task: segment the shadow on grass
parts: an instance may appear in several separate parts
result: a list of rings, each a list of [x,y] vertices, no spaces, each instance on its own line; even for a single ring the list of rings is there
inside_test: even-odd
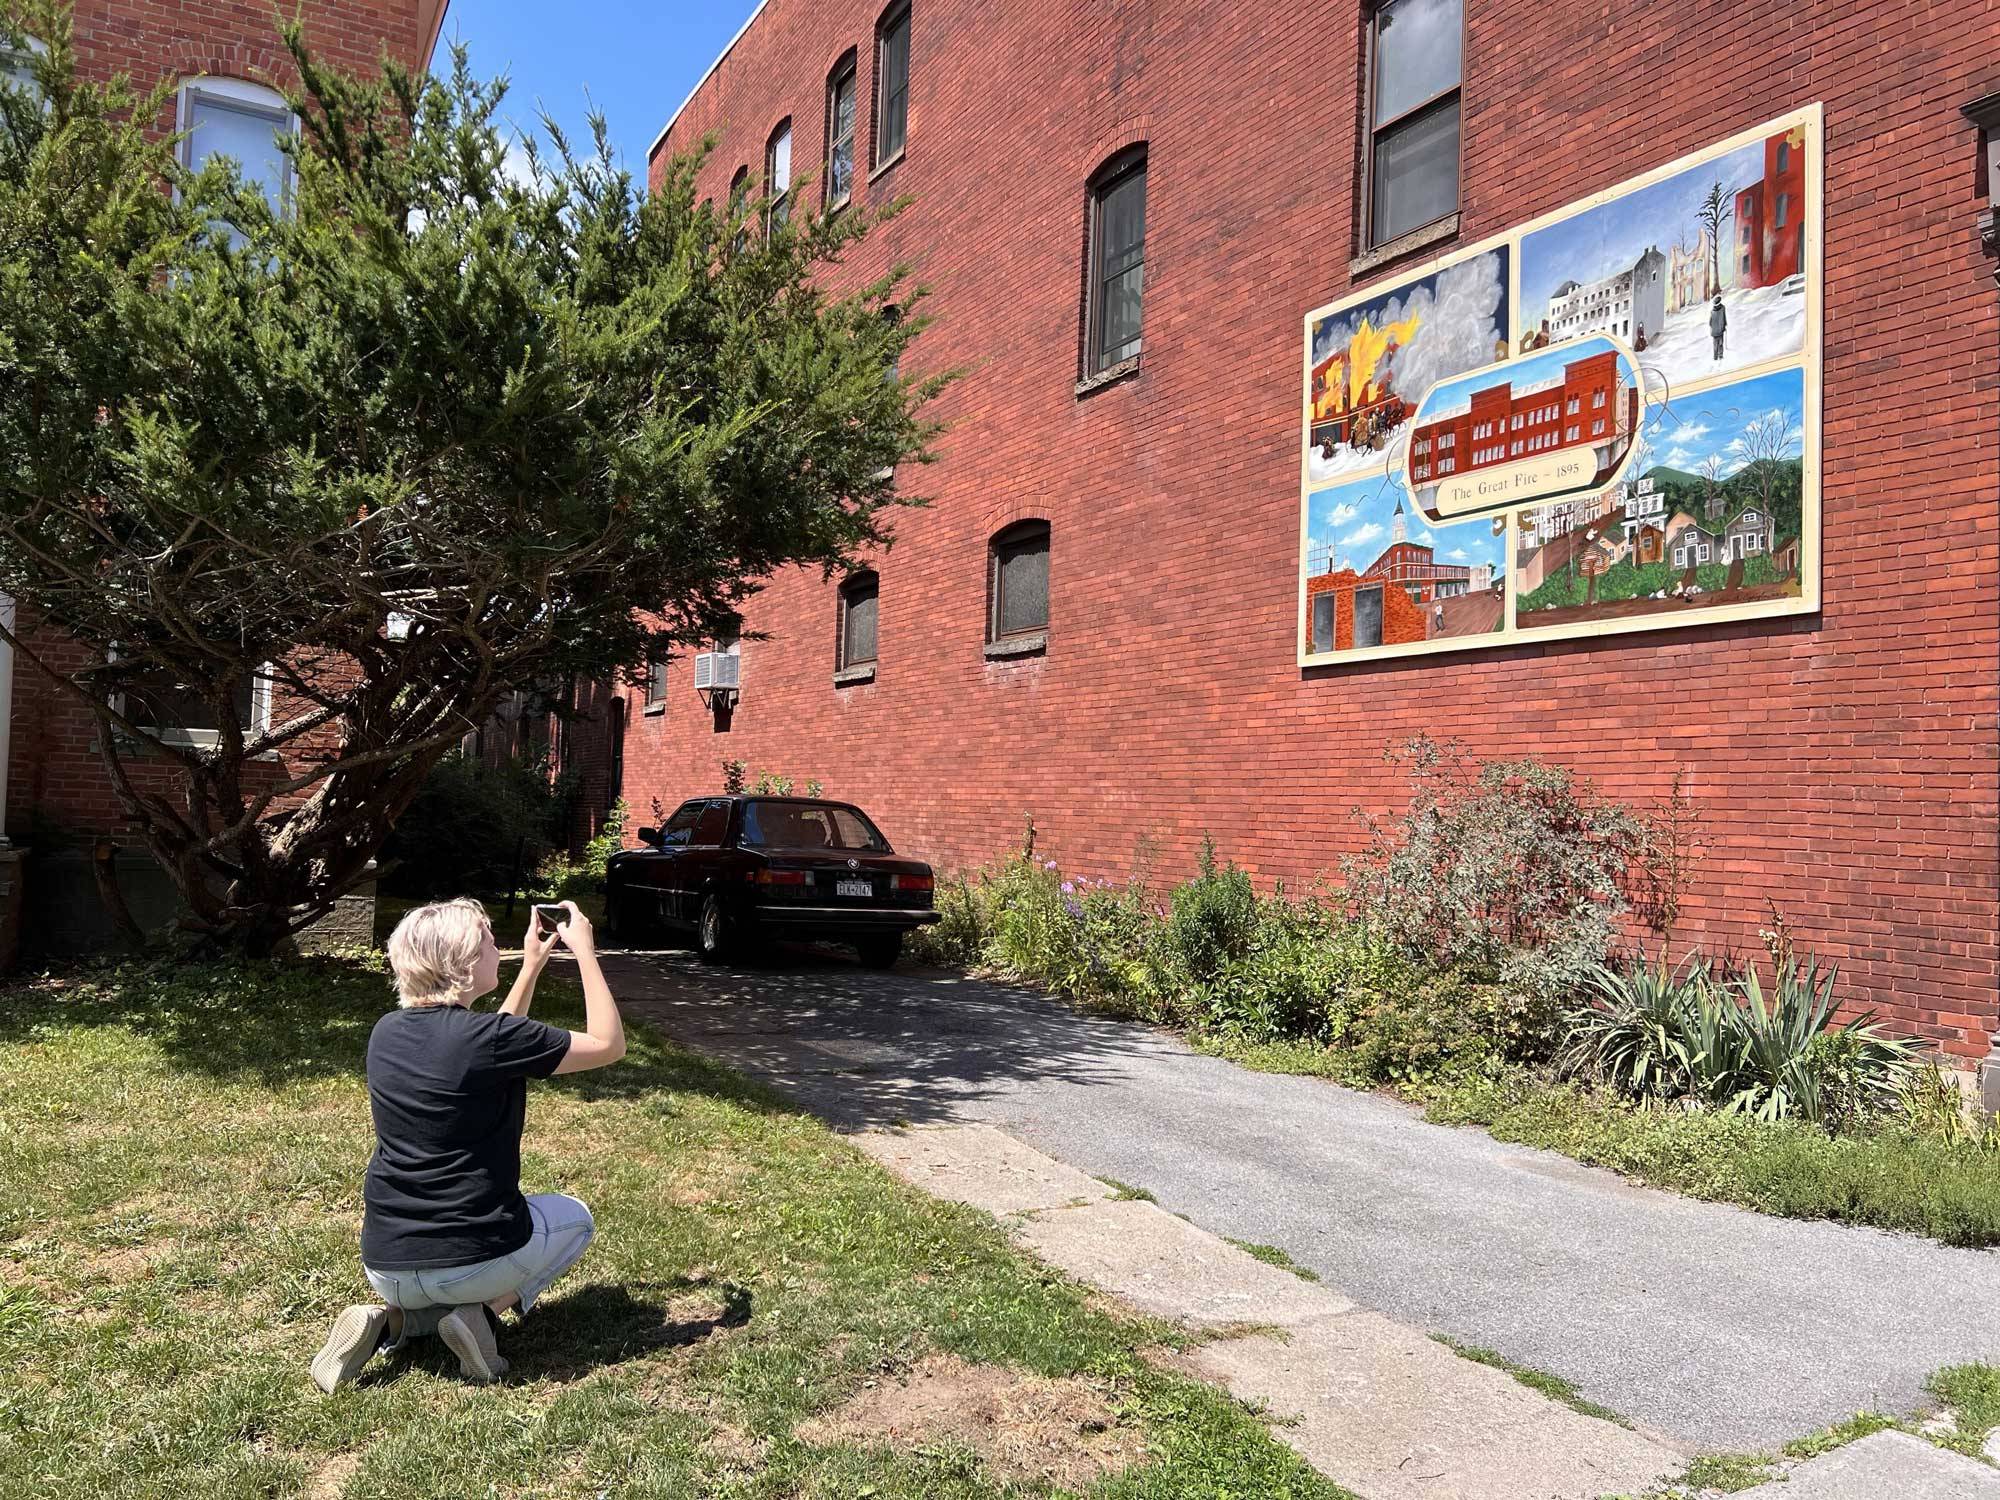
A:
[[[585,1286],[573,1293],[547,1299],[517,1324],[504,1322],[497,1340],[501,1354],[510,1362],[510,1382],[544,1379],[568,1383],[598,1369],[642,1357],[660,1350],[692,1347],[751,1321],[753,1293],[735,1285],[712,1286],[682,1277],[668,1281]],[[392,1383],[416,1369],[455,1379],[458,1363],[440,1338],[420,1338],[364,1373],[363,1384]]]
[[[325,956],[263,961],[93,963],[17,979],[0,987],[0,1046],[96,1026],[124,1030],[156,1046],[174,1067],[223,1083],[260,1083],[274,1088],[328,1077],[363,1078],[371,1028],[395,1003],[390,981],[379,965],[356,957]],[[797,1108],[772,1091],[722,1065],[672,1046],[644,1028],[633,1029],[626,1058],[612,1068],[543,1083],[591,1099],[666,1099],[674,1093],[698,1093],[733,1103],[760,1114],[797,1114]],[[582,1028],[581,996],[571,978],[544,974],[532,1014],[556,1027]],[[513,980],[513,965],[503,965],[502,989]],[[496,1005],[498,996],[481,1001],[482,1009]]]

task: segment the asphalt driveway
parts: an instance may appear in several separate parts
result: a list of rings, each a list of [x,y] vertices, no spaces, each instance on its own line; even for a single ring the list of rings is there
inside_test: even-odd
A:
[[[619,998],[681,1042],[765,1078],[841,1129],[947,1122],[987,1122],[1088,1173],[1147,1188],[1163,1206],[1222,1236],[1279,1246],[1359,1304],[1570,1379],[1594,1400],[1680,1443],[1708,1448],[1769,1447],[1862,1409],[1908,1412],[1923,1403],[1922,1380],[1935,1367],[1977,1358],[2000,1362],[2000,1256],[1867,1229],[1786,1221],[1645,1189],[1550,1153],[1496,1142],[1479,1130],[1433,1127],[1407,1106],[1312,1079],[1262,1074],[1196,1054],[1168,1033],[1079,1015],[1030,991],[929,971],[867,972],[844,958],[798,949],[751,968],[708,970],[687,953],[607,954],[606,968]]]

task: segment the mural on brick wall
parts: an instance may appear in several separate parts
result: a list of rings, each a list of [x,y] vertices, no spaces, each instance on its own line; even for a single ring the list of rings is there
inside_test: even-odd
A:
[[[1821,125],[1815,104],[1306,316],[1299,632],[1301,665],[1817,610],[1819,602],[1818,387]]]

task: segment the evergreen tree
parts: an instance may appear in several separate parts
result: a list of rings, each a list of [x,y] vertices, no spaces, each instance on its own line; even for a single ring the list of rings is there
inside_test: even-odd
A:
[[[723,631],[763,579],[794,564],[834,571],[887,539],[898,490],[936,431],[920,414],[946,379],[888,376],[923,325],[899,271],[848,296],[827,292],[823,274],[881,215],[797,216],[762,235],[755,201],[697,201],[697,156],[673,161],[650,194],[615,166],[600,119],[588,153],[564,142],[512,172],[498,114],[505,85],[475,80],[460,49],[443,81],[391,66],[363,81],[318,66],[295,23],[283,31],[299,79],[288,200],[276,210],[227,163],[183,171],[168,132],[171,81],[147,93],[78,79],[67,10],[47,0],[0,0],[0,40],[39,37],[33,90],[0,86],[0,588],[21,602],[20,657],[89,707],[103,764],[122,806],[185,897],[188,927],[208,943],[262,952],[324,912],[357,879],[432,765],[516,688],[641,670],[656,637],[693,643]],[[212,748],[164,740],[139,709],[149,698],[195,707],[215,729]]]

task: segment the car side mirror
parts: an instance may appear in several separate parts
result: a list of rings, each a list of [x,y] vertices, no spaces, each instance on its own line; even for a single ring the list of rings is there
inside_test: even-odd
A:
[[[642,827],[637,830],[637,838],[643,843],[658,846],[661,841],[660,830],[655,827]]]

